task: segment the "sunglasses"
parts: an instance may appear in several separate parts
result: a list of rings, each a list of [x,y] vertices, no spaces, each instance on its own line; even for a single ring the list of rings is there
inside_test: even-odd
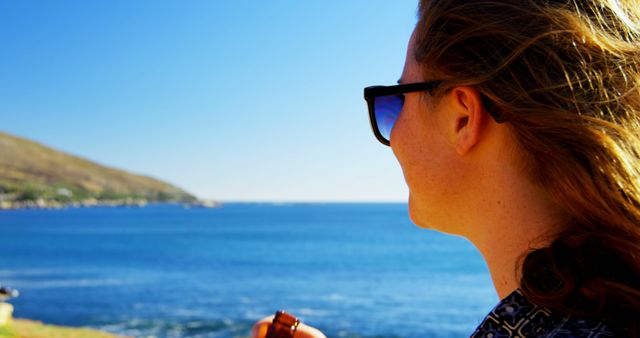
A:
[[[373,86],[364,88],[364,96],[368,106],[370,121],[374,134],[379,141],[385,145],[390,146],[390,137],[393,127],[403,108],[406,93],[422,91],[427,91],[431,96],[433,90],[438,87],[442,81],[429,81],[416,83],[387,86]],[[487,96],[481,95],[482,102],[490,115],[497,123],[504,123],[506,120],[504,115],[497,111],[496,106]]]
[[[376,137],[379,141],[385,145],[390,146],[390,136],[394,125],[403,107],[406,93],[422,91],[426,91],[430,94],[442,81],[430,81],[425,82],[387,86],[373,86],[364,88],[364,97],[368,105],[369,115],[371,126]]]

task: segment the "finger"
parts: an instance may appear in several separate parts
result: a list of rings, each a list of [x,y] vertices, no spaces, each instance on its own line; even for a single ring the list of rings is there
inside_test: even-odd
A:
[[[264,318],[255,323],[252,328],[252,338],[265,338],[269,327],[270,326],[272,321],[273,321],[274,316],[273,315]]]
[[[315,328],[307,325],[303,323],[300,323],[295,333],[294,338],[326,338],[326,337],[322,332]]]

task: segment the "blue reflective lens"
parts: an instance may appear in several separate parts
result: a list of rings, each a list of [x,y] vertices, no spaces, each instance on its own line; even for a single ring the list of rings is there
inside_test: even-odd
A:
[[[401,95],[392,95],[376,97],[374,103],[375,115],[377,127],[382,136],[387,140],[390,140],[391,131],[402,109],[404,102],[404,95],[400,94]]]

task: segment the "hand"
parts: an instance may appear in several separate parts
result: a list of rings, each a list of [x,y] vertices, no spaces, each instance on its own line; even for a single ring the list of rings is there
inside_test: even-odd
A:
[[[317,329],[307,325],[301,322],[298,326],[294,336],[294,338],[327,338],[322,332]],[[269,327],[271,324],[274,316],[269,316],[255,323],[252,329],[252,338],[265,338]]]

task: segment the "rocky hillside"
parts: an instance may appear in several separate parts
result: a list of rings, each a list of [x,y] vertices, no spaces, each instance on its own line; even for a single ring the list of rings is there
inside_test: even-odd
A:
[[[0,132],[0,208],[78,204],[143,204],[147,202],[195,202],[197,198],[177,187],[165,182],[149,177],[130,173],[98,164],[82,158],[61,152],[41,144],[22,138]]]

